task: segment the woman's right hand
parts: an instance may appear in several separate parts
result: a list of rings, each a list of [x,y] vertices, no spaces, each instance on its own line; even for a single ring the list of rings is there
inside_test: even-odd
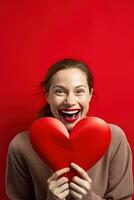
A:
[[[51,175],[47,181],[48,185],[48,189],[50,193],[53,197],[54,199],[59,200],[66,200],[64,199],[68,196],[69,192],[69,179],[66,177],[62,176],[63,174],[68,172],[71,169],[67,167],[68,168],[64,168],[57,171]]]

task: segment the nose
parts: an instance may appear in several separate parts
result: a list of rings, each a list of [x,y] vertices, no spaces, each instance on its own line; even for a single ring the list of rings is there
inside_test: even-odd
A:
[[[69,106],[72,106],[76,104],[76,97],[73,95],[75,94],[69,93],[66,97],[64,101],[65,104]]]

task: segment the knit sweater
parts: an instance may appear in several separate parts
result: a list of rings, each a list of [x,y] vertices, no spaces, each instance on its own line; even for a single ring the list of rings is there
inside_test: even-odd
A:
[[[111,132],[111,141],[107,151],[103,157],[91,168],[87,172],[92,181],[92,188],[88,195],[83,200],[100,200],[105,199],[112,200],[110,199],[117,200],[121,199],[126,200],[131,200],[133,189],[132,161],[132,155],[131,150],[123,130],[119,127],[110,123],[109,125]],[[9,146],[8,153],[6,175],[6,191],[9,199],[14,200],[53,200],[53,197],[49,194],[47,186],[47,180],[53,172],[41,159],[36,153],[32,147],[29,138],[29,131],[28,131],[17,134],[11,142]],[[73,199],[69,194],[68,199]]]

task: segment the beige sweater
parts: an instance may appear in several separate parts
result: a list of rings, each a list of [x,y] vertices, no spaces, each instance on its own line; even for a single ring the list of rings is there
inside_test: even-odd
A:
[[[110,199],[120,200],[118,199],[126,200],[130,200],[132,196],[133,190],[132,160],[131,150],[124,133],[117,125],[109,124],[111,131],[112,136],[110,145],[106,153],[88,172],[89,176],[92,180],[92,189],[89,195],[85,197],[85,200],[92,200]],[[49,194],[47,188],[47,181],[48,177],[53,173],[38,156],[33,149],[30,143],[28,131],[19,134],[13,139],[9,146],[8,157],[7,161],[6,182],[6,189],[9,199],[14,200],[49,200],[53,198]],[[68,196],[70,200],[73,197]]]

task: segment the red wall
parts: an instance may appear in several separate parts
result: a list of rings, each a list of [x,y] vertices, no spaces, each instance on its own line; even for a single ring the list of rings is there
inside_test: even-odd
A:
[[[88,0],[78,1],[80,0],[56,1],[52,0],[46,1],[1,1],[0,2],[1,35],[0,40],[0,71],[0,111],[1,115],[0,126],[0,135],[1,133],[0,146],[0,199],[5,200],[7,199],[5,194],[4,183],[7,147],[12,138],[20,131],[28,129],[31,124],[34,120],[41,101],[41,97],[38,85],[42,79],[49,65],[61,58],[68,57],[72,57],[84,60],[89,64],[94,75],[95,83],[95,91],[97,95],[93,99],[90,110],[90,114],[104,119],[108,122],[115,123],[121,126],[125,131],[134,153],[134,140],[133,135],[134,113],[134,57],[134,1],[130,0],[110,0],[104,1],[96,0],[92,1]]]

